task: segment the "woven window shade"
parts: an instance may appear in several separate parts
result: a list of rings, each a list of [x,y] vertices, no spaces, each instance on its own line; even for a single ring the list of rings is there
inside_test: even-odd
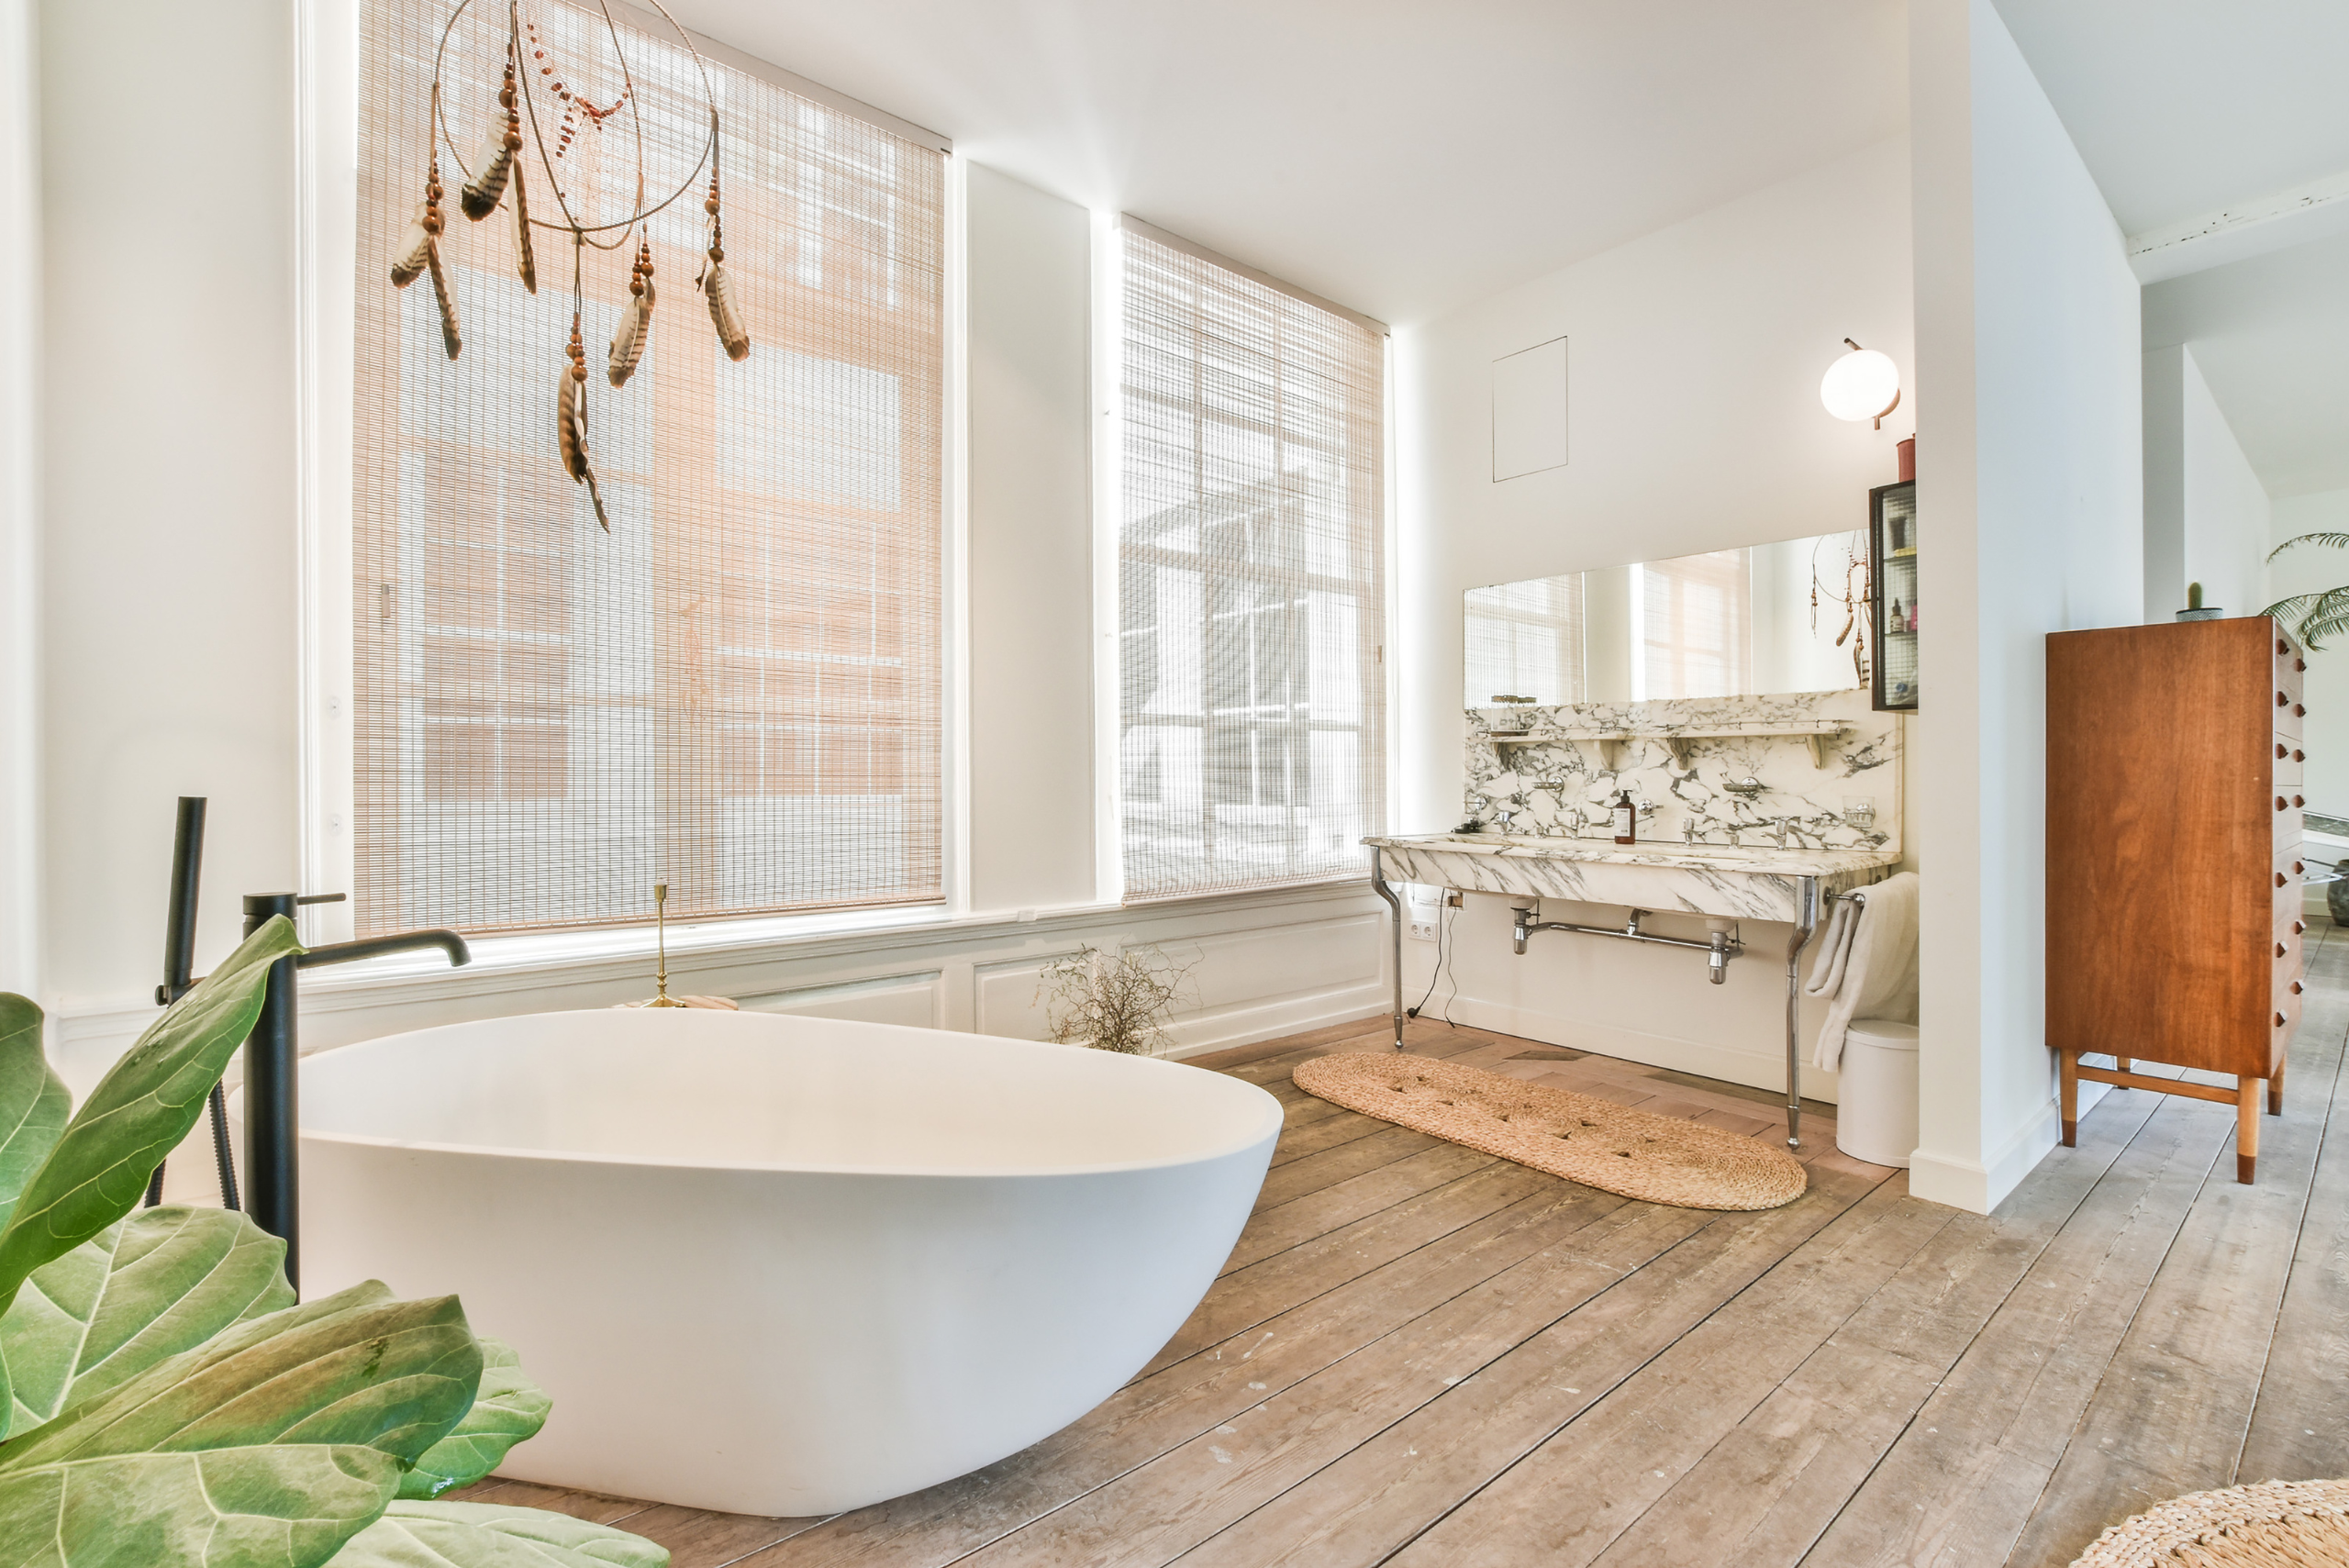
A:
[[[1369,863],[1358,840],[1381,825],[1384,751],[1383,334],[1130,228],[1123,238],[1123,487],[1120,547],[1122,861],[1130,902],[1358,876]]]
[[[1581,573],[1469,590],[1464,602],[1465,704],[1470,706],[1487,706],[1503,695],[1531,697],[1545,704],[1580,703],[1587,700],[1584,577]]]
[[[626,388],[610,389],[602,370],[629,278],[626,254],[588,250],[583,270],[591,446],[612,528],[607,536],[556,454],[555,398],[573,309],[573,247],[560,231],[536,229],[537,295],[520,287],[508,214],[464,222],[445,153],[449,261],[464,331],[462,358],[444,358],[429,281],[395,292],[384,270],[421,191],[430,79],[446,0],[362,0],[353,525],[356,923],[362,933],[428,924],[482,930],[649,920],[656,881],[669,884],[672,918],[935,900],[941,896],[941,614],[943,170],[941,153],[725,64],[708,63],[724,124],[726,262],[755,347],[742,364],[726,361],[695,283],[706,238],[698,188],[651,220],[657,302],[648,352]],[[706,133],[698,80],[677,41],[620,26],[645,115],[648,187],[665,195],[689,172]],[[449,121],[467,153],[495,97],[506,8],[474,6],[452,43]],[[625,112],[582,134],[564,161],[576,211],[623,216],[631,202],[635,156]],[[609,104],[621,89],[599,14],[544,0],[525,9],[579,91]],[[553,217],[551,195],[530,165],[532,212]]]
[[[1751,635],[1751,565],[1748,550],[1740,549],[1645,563],[1640,570],[1644,645],[1634,651],[1642,661],[1645,698],[1709,697],[1740,694],[1749,689]]]

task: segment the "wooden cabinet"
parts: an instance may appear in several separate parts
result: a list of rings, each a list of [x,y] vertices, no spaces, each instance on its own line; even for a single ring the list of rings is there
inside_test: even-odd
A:
[[[2232,1102],[2238,1109],[2238,1180],[2254,1180],[2262,1093],[2268,1114],[2281,1114],[2285,1055],[2301,1012],[2304,651],[2264,616],[2053,634],[2048,639],[2046,1040],[2061,1057],[2063,1142],[2075,1141],[2078,1079]],[[2233,1076],[2232,1088],[2132,1073],[2139,1060]],[[2114,1057],[2110,1069],[2081,1062],[2083,1052]]]

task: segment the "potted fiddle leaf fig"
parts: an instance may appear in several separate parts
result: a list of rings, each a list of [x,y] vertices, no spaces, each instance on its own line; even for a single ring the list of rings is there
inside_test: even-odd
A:
[[[299,1306],[284,1278],[284,1245],[235,1211],[177,1207],[136,1209],[151,1171],[194,1126],[210,1089],[259,1014],[271,962],[299,949],[288,921],[273,919],[154,1023],[69,1118],[70,1096],[41,1051],[41,1011],[26,997],[0,993],[0,1568],[666,1568],[669,1552],[633,1535],[542,1511],[441,1501],[441,1494],[479,1479],[543,1423],[549,1406],[505,1345],[475,1338],[455,1296],[401,1301],[375,1281]]]

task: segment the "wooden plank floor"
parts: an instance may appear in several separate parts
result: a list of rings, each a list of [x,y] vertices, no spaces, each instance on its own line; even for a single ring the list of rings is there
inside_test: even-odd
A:
[[[1205,1058],[1278,1095],[1288,1123],[1255,1214],[1216,1287],[1173,1342],[1130,1385],[1074,1426],[974,1475],[847,1516],[787,1520],[721,1515],[493,1479],[466,1494],[619,1524],[671,1547],[676,1568],[811,1568],[835,1565],[1271,1568],[1602,1564],[2063,1565],[2108,1524],[2170,1496],[2246,1481],[2349,1475],[2349,1118],[2342,1058],[2349,1024],[2349,931],[2312,938],[2309,1006],[2292,1054],[2287,1117],[2266,1121],[2257,1186],[2234,1183],[2231,1107],[2118,1090],[2083,1119],[2079,1148],[2054,1154],[1989,1218],[1910,1198],[1904,1174],[1835,1152],[1831,1106],[1806,1114],[1809,1192],[1776,1212],[1720,1215],[1627,1202],[1335,1107],[1295,1090],[1287,1073],[1309,1055],[1382,1044],[1379,1019]],[[1413,1023],[1410,1048],[1768,1139],[1784,1135],[1769,1094],[1471,1030]]]

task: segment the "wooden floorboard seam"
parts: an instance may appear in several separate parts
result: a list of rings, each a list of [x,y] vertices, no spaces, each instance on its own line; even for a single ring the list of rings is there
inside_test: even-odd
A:
[[[1415,1311],[1406,1318],[1398,1318],[1380,1332],[1364,1340],[1359,1344],[1320,1364],[1310,1373],[1304,1374],[1277,1389],[1266,1388],[1261,1390],[1263,1396],[1237,1408],[1226,1408],[1224,1413],[1189,1437],[1172,1445],[1165,1451],[1144,1457],[1117,1473],[1102,1477],[1097,1483],[1072,1495],[1007,1529],[985,1541],[974,1544],[952,1558],[942,1560],[938,1568],[947,1568],[980,1552],[991,1551],[1019,1536],[1020,1532],[1043,1523],[1067,1509],[1080,1505],[1089,1498],[1160,1462],[1187,1444],[1197,1442],[1235,1421],[1272,1403],[1280,1396],[1311,1377],[1320,1375],[1395,1340],[1415,1327],[1438,1315],[1462,1299],[1489,1285],[1496,1280],[1516,1269],[1523,1267],[1572,1240],[1575,1236],[1619,1210],[1610,1208],[1592,1217],[1590,1221],[1552,1245],[1495,1270],[1493,1273],[1463,1284],[1461,1287],[1443,1298],[1431,1302],[1421,1310]],[[1154,1371],[1152,1375],[1174,1370],[1213,1350],[1225,1348],[1262,1328],[1263,1324],[1275,1320],[1268,1318],[1250,1328],[1182,1359]],[[1652,1255],[1648,1261],[1651,1264],[1706,1229],[1700,1226]],[[1542,1331],[1598,1298],[1604,1291],[1580,1302],[1535,1332]],[[1609,1284],[1609,1291],[1637,1275],[1639,1270],[1611,1270],[1618,1277]],[[1336,1292],[1331,1291],[1321,1293],[1299,1302],[1294,1307],[1284,1310],[1298,1310]],[[1497,1352],[1492,1359],[1497,1360],[1517,1349],[1525,1340],[1521,1340]],[[1415,1248],[1409,1252],[1397,1255],[1392,1262],[1399,1262],[1425,1249]],[[1204,1540],[1185,1550],[1185,1554],[1205,1543]],[[1300,1485],[1310,1478],[1309,1474],[1295,1483]],[[1406,1412],[1399,1419],[1407,1418],[1411,1412]],[[1168,1559],[1170,1562],[1179,1560],[1180,1553],[1176,1559]],[[1530,1340],[1534,1334],[1528,1334],[1525,1339]],[[1311,1473],[1319,1473],[1320,1466]],[[1246,1511],[1252,1513],[1257,1510],[1252,1508]],[[1356,1276],[1357,1280],[1368,1276]],[[1284,1493],[1292,1488],[1283,1488]],[[1451,1235],[1458,1235],[1455,1229]],[[1420,1407],[1414,1406],[1414,1411]],[[1513,1204],[1509,1207],[1520,1207]]]
[[[1609,1390],[1525,1448],[1516,1457],[1473,1489],[1413,1530],[1375,1561],[1382,1565],[1408,1550],[1416,1542],[1540,1451],[1548,1443],[1597,1409],[1611,1393],[1628,1384],[1681,1344],[1684,1335],[1664,1344],[1618,1378]],[[1798,1246],[1720,1301],[1713,1310],[1717,1315],[1759,1286],[1801,1251]],[[1852,1213],[1888,1180],[1889,1175],[1874,1184],[1836,1218]],[[1529,1335],[1525,1340],[1494,1356],[1495,1362],[1519,1351],[1540,1336]],[[1545,1327],[1543,1333],[1589,1304],[1585,1302]],[[1692,1240],[1701,1229],[1677,1242],[1666,1253]]]
[[[2150,1106],[2141,1118],[2139,1126],[2116,1146],[2093,1181],[2085,1185],[2060,1222],[2049,1225],[2038,1244],[2015,1268],[2012,1282],[1982,1313],[1981,1319],[1932,1380],[1927,1396],[1919,1400],[1833,1511],[1827,1516],[1793,1562],[1799,1568],[1829,1536],[1834,1527],[1926,1415],[1932,1396],[1986,1337],[2001,1311],[2031,1280],[2033,1268],[2055,1243],[2068,1225],[2084,1212],[2152,1118]]]
[[[2292,1274],[2298,1272],[2312,1223],[2319,1223],[2323,1217],[2316,1213],[2312,1203],[2304,1199],[2291,1250],[2292,1262],[2287,1271],[2276,1314],[2268,1319],[2268,1339],[2262,1360],[2258,1389],[2252,1400],[2243,1442],[2238,1448],[2232,1485],[2246,1484],[2242,1470],[2243,1452],[2248,1449],[2252,1429],[2256,1420],[2273,1363],[2276,1328],[2281,1319],[2283,1297],[2290,1293]],[[2311,1162],[2310,1194],[2316,1192],[2336,1120],[2344,1072],[2349,1070],[2349,1050],[2335,1057],[2332,1079],[2327,1084],[2315,1158]],[[2349,1042],[2349,1026],[2345,1026],[2337,1048]],[[2328,929],[2325,945],[2330,945],[2340,929]],[[2273,1479],[2255,1475],[2251,1481]]]

